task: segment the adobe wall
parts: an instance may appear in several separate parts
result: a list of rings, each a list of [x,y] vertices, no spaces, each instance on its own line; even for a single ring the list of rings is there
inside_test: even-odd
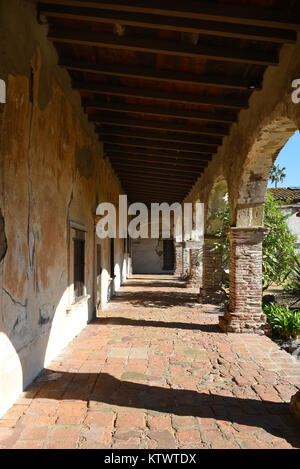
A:
[[[93,317],[95,306],[95,251],[94,214],[99,201],[118,201],[118,196],[122,191],[120,184],[108,163],[102,156],[102,147],[81,108],[79,95],[72,91],[68,74],[57,66],[57,56],[54,48],[47,39],[47,27],[37,23],[34,3],[22,0],[0,1],[0,77],[7,82],[7,103],[0,106],[0,188],[0,306],[0,416],[6,411],[24,388],[38,373]],[[76,223],[85,228],[85,267],[86,299],[76,307],[71,306],[70,288],[73,280],[70,276],[70,259],[72,247],[70,223]],[[115,290],[119,287],[126,271],[124,264],[123,239],[115,243],[116,278],[110,281],[104,279],[110,268],[109,250],[103,245],[102,267],[103,278],[103,304],[109,296],[109,289]]]

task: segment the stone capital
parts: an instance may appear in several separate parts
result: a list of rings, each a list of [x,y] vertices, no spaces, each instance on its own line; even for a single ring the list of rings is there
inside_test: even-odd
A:
[[[226,233],[230,241],[234,241],[240,243],[244,243],[242,242],[248,243],[250,242],[259,244],[265,239],[268,234],[270,230],[269,228],[261,226],[254,226],[252,227],[232,227],[227,230]]]
[[[191,241],[187,241],[184,243],[184,247],[188,249],[202,249],[203,245],[203,241],[199,240],[198,241],[194,241],[190,240]]]

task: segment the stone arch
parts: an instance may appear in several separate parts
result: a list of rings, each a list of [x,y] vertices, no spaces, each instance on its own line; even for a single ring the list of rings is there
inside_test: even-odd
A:
[[[231,177],[231,183],[236,183],[235,191],[231,192],[231,228],[228,234],[230,242],[230,295],[229,308],[220,322],[222,329],[228,332],[254,332],[262,335],[268,328],[262,309],[262,244],[269,230],[264,227],[264,207],[269,177],[274,162],[279,153],[289,139],[297,130],[299,126],[298,109],[287,96],[282,100],[280,100],[274,110],[265,116],[255,132],[250,136],[247,150],[237,181],[233,181],[234,173]]]
[[[205,210],[205,234],[210,235],[215,235],[221,227],[221,220],[217,215],[218,211],[223,210],[226,206],[226,202],[228,199],[228,185],[227,181],[223,176],[219,176],[214,183],[211,191],[209,197]]]
[[[221,303],[224,299],[224,293],[222,289],[222,279],[223,275],[222,266],[222,252],[217,243],[220,239],[216,237],[217,232],[222,226],[222,222],[221,218],[217,216],[218,212],[226,207],[226,202],[228,198],[228,185],[227,180],[222,176],[218,176],[213,184],[212,189],[209,195],[205,210],[205,228],[203,248],[203,278],[202,287],[200,290],[199,301],[203,303],[209,303],[216,304]]]
[[[270,173],[273,165],[279,153],[289,139],[298,129],[297,125],[293,119],[286,115],[280,115],[270,120],[259,132],[253,144],[250,148],[243,166],[239,183],[239,190],[235,201],[231,201],[232,208],[231,219],[232,226],[238,226],[242,227],[251,226],[262,226],[264,215],[264,205]]]

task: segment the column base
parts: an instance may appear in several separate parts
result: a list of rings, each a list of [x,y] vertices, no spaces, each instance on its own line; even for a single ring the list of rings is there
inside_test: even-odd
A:
[[[200,293],[198,297],[198,302],[202,304],[211,304],[218,305],[222,303],[226,300],[226,294],[223,290],[211,291],[201,288]]]
[[[247,333],[249,334],[254,333],[260,335],[267,335],[270,331],[270,327],[267,323],[265,314],[263,312],[259,313],[234,313],[230,311],[226,311],[223,317],[219,317],[219,324],[222,330],[226,332],[237,333]]]
[[[294,417],[296,417],[297,420],[300,426],[300,391],[299,391],[291,398],[290,409],[290,410]]]

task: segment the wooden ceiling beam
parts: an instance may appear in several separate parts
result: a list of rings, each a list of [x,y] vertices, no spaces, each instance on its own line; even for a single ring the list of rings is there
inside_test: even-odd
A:
[[[185,190],[179,191],[170,192],[170,190],[162,191],[157,190],[148,188],[150,189],[149,190],[140,188],[133,191],[132,190],[128,191],[124,191],[131,196],[135,194],[141,194],[145,196],[151,196],[153,197],[157,195],[161,197],[165,196],[169,197],[178,196],[183,196],[186,192]]]
[[[210,21],[219,21],[228,23],[267,27],[282,29],[289,29],[300,30],[300,20],[295,11],[286,8],[274,9],[271,7],[259,7],[239,5],[233,5],[221,3],[197,2],[187,0],[183,2],[180,0],[165,0],[163,3],[159,0],[152,0],[151,2],[138,0],[112,0],[108,1],[92,0],[46,0],[38,2],[39,4],[64,5],[78,7],[85,7],[128,12],[152,14],[170,17],[189,18]]]
[[[171,189],[161,190],[159,188],[147,187],[132,188],[131,185],[127,185],[129,190],[125,190],[126,193],[131,195],[132,194],[138,193],[150,195],[155,195],[166,196],[182,195],[186,193],[186,189],[176,190],[171,191]],[[124,188],[126,187],[125,185]]]
[[[138,162],[127,161],[123,161],[122,159],[110,159],[114,167],[117,168],[117,172],[119,169],[136,168],[146,171],[152,169],[156,170],[161,174],[165,173],[166,175],[176,173],[193,176],[202,172],[203,172],[204,167],[196,168],[191,167],[191,169],[175,167],[171,164],[165,165],[159,163],[143,162],[142,161],[140,165]]]
[[[172,161],[185,162],[188,164],[194,162],[204,165],[210,161],[212,157],[205,157],[202,155],[190,153],[192,154],[188,154],[178,153],[174,152],[169,154],[158,152],[152,151],[133,150],[135,151],[122,151],[122,149],[113,149],[105,147],[105,152],[110,156],[120,157],[126,159],[133,158],[137,160],[145,158],[153,158],[163,163],[164,159]]]
[[[88,117],[90,122],[93,122],[97,124],[106,124],[125,127],[135,127],[137,128],[161,130],[191,134],[202,135],[223,136],[228,135],[229,131],[229,127],[227,125],[226,129],[221,127],[196,127],[188,126],[185,124],[176,124],[165,122],[160,122],[148,120],[142,120],[126,118],[125,120],[119,118],[113,117],[105,117],[101,114],[95,114],[93,115],[89,114]]]
[[[131,113],[155,116],[161,116],[170,118],[189,119],[193,119],[202,121],[215,122],[230,124],[236,122],[238,116],[233,116],[233,117],[218,113],[212,112],[207,112],[191,111],[157,108],[141,105],[132,105],[124,103],[116,104],[83,98],[82,103],[85,108],[87,113],[89,109],[95,109],[105,111],[124,113]]]
[[[132,195],[141,193],[142,194],[146,194],[144,195],[150,194],[154,196],[156,195],[162,197],[172,197],[176,196],[183,197],[189,192],[190,188],[184,188],[182,189],[178,188],[178,190],[174,191],[173,192],[170,188],[166,188],[166,191],[163,192],[159,191],[159,187],[154,187],[150,185],[145,187],[133,188],[131,187],[131,183],[129,182],[127,186],[124,185],[125,193],[131,196]],[[129,188],[126,191],[125,187]]]
[[[130,166],[134,166],[139,168],[142,167],[146,168],[148,167],[155,167],[159,169],[165,169],[171,172],[173,169],[177,171],[181,171],[194,174],[198,171],[203,171],[207,165],[205,163],[201,164],[195,164],[194,162],[188,163],[176,162],[172,162],[168,161],[162,166],[159,160],[156,160],[144,158],[141,159],[137,158],[127,158],[125,161],[124,158],[109,156],[110,160],[112,164],[113,164],[117,167]]]
[[[176,191],[172,191],[168,189],[164,192],[159,191],[158,187],[157,189],[156,189],[152,187],[148,186],[143,189],[142,187],[136,189],[136,190],[131,188],[129,183],[128,189],[130,190],[125,190],[125,193],[130,197],[141,194],[145,196],[160,197],[166,199],[164,198],[175,197],[180,197],[184,198],[184,197],[189,191],[189,189],[184,189]]]
[[[132,183],[139,181],[142,185],[148,181],[152,183],[164,183],[164,185],[169,186],[175,185],[180,188],[184,188],[188,187],[193,184],[196,178],[190,178],[170,177],[163,175],[155,175],[155,173],[149,173],[145,171],[143,172],[135,170],[127,170],[121,169],[118,173],[119,177],[125,179],[129,180],[130,177]]]
[[[40,12],[46,16],[49,17],[71,20],[77,20],[106,23],[116,23],[131,26],[193,33],[214,35],[220,37],[224,37],[260,41],[268,41],[276,43],[293,43],[297,40],[295,31],[264,27],[234,24],[218,21],[210,21],[191,18],[176,17],[123,11],[117,10],[103,10],[95,8],[79,7],[60,5],[40,4]]]
[[[121,65],[105,64],[101,64],[97,62],[89,62],[65,58],[59,58],[59,65],[71,71],[130,78],[141,79],[179,84],[197,85],[230,89],[244,91],[249,91],[250,87],[260,88],[262,84],[251,81],[240,76],[236,77],[232,76],[199,74],[195,74],[169,70],[158,70],[153,68],[142,66],[137,67],[135,66],[130,67]],[[152,99],[193,104],[207,104],[215,106],[239,109],[247,107],[248,103],[246,98],[228,98],[220,96],[194,95],[170,92],[159,90],[148,90],[144,88],[131,88],[95,82],[77,81],[73,81],[73,87],[81,91],[86,91],[101,94],[107,94],[121,96],[128,96],[138,98]]]
[[[64,29],[50,27],[48,35],[49,39],[56,43],[76,44],[94,47],[103,47],[113,49],[160,54],[173,55],[179,57],[184,57],[199,58],[224,62],[233,62],[266,66],[278,64],[278,52],[264,52],[263,50],[239,48],[240,47],[223,47],[200,44],[194,45],[183,42],[165,41],[154,39],[125,36],[120,37],[109,33],[98,33],[87,31]]]
[[[112,138],[105,137],[102,140],[105,145],[105,149],[113,151],[120,151],[128,153],[137,153],[144,149],[142,153],[150,153],[154,151],[154,154],[173,154],[181,156],[182,154],[186,154],[187,158],[193,159],[193,155],[189,155],[189,153],[195,153],[199,157],[198,155],[206,155],[207,160],[211,154],[216,153],[218,147],[200,146],[194,146],[196,147],[175,144],[163,142],[149,142],[137,139],[127,142],[116,140]]]
[[[178,135],[178,133],[174,133],[173,135],[166,133],[146,132],[135,129],[134,131],[122,128],[110,127],[105,125],[105,127],[95,129],[101,134],[100,138],[108,136],[111,137],[118,137],[142,140],[148,143],[163,143],[175,145],[182,144],[187,148],[192,149],[190,150],[184,149],[187,151],[197,152],[199,148],[212,147],[211,152],[216,151],[216,147],[222,144],[222,137],[198,135],[196,138],[191,135]]]
[[[176,177],[165,175],[160,175],[158,171],[151,171],[147,172],[146,170],[136,170],[138,169],[127,170],[122,168],[120,169],[115,168],[118,175],[121,179],[126,177],[130,177],[136,181],[138,180],[142,182],[146,181],[157,182],[163,182],[167,184],[175,184],[179,187],[185,187],[193,184],[197,177],[186,177],[188,176],[180,177]]]

